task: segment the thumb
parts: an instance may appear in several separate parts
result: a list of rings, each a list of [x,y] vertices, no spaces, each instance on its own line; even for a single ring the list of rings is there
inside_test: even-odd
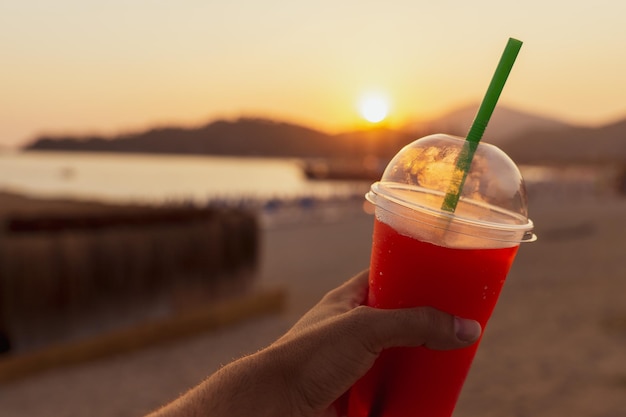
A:
[[[471,345],[479,339],[482,331],[479,323],[473,320],[457,317],[430,307],[424,307],[390,310],[365,307],[360,307],[352,311],[357,314],[362,314],[368,330],[363,333],[366,343],[372,351],[377,352],[389,347],[410,346],[424,346],[437,350],[447,350],[465,347]]]

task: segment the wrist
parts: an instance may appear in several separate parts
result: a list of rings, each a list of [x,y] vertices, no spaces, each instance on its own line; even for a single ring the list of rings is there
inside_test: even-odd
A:
[[[215,417],[247,417],[251,416],[260,417],[289,416],[294,415],[284,368],[282,368],[283,362],[274,357],[279,353],[270,348],[238,360],[226,366],[212,376],[202,384],[204,401],[208,405],[210,412],[206,414]]]

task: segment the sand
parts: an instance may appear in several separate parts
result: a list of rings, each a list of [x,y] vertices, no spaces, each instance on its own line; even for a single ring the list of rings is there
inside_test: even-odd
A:
[[[626,199],[605,197],[598,199],[569,199],[559,202],[532,202],[531,215],[537,226],[538,242],[521,247],[458,404],[455,417],[497,416],[532,417],[582,416],[587,417],[617,417],[626,415],[626,280],[624,243],[626,227]],[[289,293],[289,303],[284,314],[256,318],[239,325],[179,341],[68,368],[58,369],[0,386],[0,408],[3,417],[24,416],[139,416],[171,399],[200,381],[224,363],[269,344],[327,291],[366,266],[369,258],[372,219],[356,205],[343,211],[305,216],[298,221],[266,230],[263,235],[263,252],[256,285],[263,287],[285,286]]]

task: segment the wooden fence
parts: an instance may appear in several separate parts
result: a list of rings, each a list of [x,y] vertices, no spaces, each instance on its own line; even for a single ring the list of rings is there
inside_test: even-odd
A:
[[[162,317],[248,288],[258,254],[258,225],[255,215],[245,211],[222,208],[172,208],[153,208],[113,211],[105,213],[62,216],[8,217],[0,231],[0,351],[4,332],[6,348],[10,345],[13,351],[26,351],[60,341],[66,341],[100,333],[125,325]]]

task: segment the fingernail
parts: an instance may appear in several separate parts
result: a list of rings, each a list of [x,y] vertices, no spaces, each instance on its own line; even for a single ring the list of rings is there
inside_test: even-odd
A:
[[[476,340],[480,337],[481,331],[481,327],[479,323],[473,320],[460,318],[461,317],[455,317],[454,321],[454,325],[456,337],[460,340],[464,342],[472,342]]]

